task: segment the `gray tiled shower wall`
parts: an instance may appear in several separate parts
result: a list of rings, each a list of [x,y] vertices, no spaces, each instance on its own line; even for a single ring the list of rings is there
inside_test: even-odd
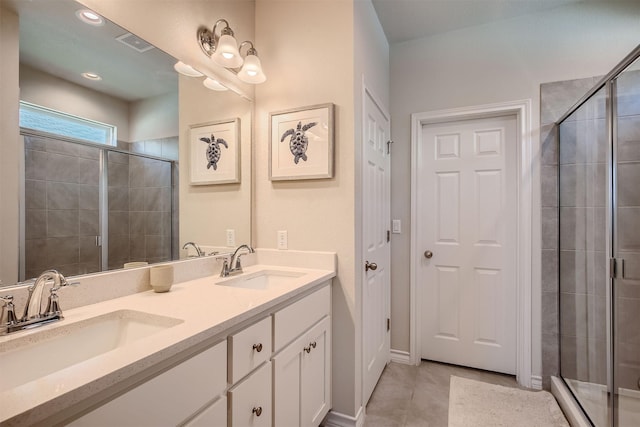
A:
[[[26,252],[26,277],[34,277],[45,269],[55,267],[67,275],[82,274],[99,270],[99,252],[94,239],[99,233],[99,149],[49,138],[26,136],[25,140]],[[177,189],[177,174],[168,162],[109,152],[108,156],[109,268],[121,268],[125,262],[134,261],[158,262],[171,259],[177,252],[177,237],[172,243],[171,234],[172,227],[177,230],[177,204],[172,217],[171,200],[177,201],[177,191],[172,191],[172,173],[174,189]],[[159,146],[177,147],[177,137],[159,140]],[[167,148],[164,153],[170,156],[173,149]],[[119,141],[119,147],[128,145]]]
[[[541,85],[541,166],[542,238],[542,315],[543,385],[548,388],[550,375],[558,375],[562,363],[562,375],[568,378],[606,385],[607,358],[606,335],[607,320],[606,295],[606,151],[608,147],[604,97],[593,100],[566,121],[560,131],[563,146],[560,152],[553,123],[585,93],[595,85],[599,77]],[[616,281],[616,340],[617,352],[616,369],[618,386],[637,390],[640,373],[640,280],[640,234],[640,123],[640,75],[633,71],[619,81],[618,117],[617,121],[619,166],[618,179],[618,225],[620,229],[618,246],[622,257],[626,259],[625,279]],[[558,190],[562,206],[558,210]],[[562,230],[558,242],[558,224]],[[563,349],[560,362],[560,341]],[[561,178],[558,184],[558,166]]]

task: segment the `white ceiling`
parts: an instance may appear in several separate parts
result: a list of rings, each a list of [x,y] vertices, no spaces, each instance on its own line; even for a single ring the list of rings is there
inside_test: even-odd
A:
[[[372,0],[382,26],[390,44],[418,38],[428,37],[437,34],[511,18],[582,1],[583,0]]]
[[[164,52],[156,48],[141,53],[115,39],[128,31],[108,21],[102,26],[95,27],[84,23],[75,16],[75,11],[84,7],[71,0],[48,0],[44,1],[20,0],[0,0],[5,5],[17,12],[20,19],[20,62],[60,78],[127,101],[133,101],[177,91],[177,74],[172,67],[176,60]],[[93,72],[101,75],[102,81],[90,81],[81,76],[81,72]]]

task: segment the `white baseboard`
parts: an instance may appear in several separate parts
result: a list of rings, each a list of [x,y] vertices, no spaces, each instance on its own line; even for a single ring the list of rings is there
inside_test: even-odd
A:
[[[390,351],[390,355],[391,361],[396,363],[407,364],[407,365],[411,364],[410,356],[409,352],[391,349]]]
[[[531,388],[537,390],[542,390],[542,378],[541,376],[533,375],[531,377]]]
[[[355,417],[353,417],[340,413],[334,411],[330,411],[327,415],[323,421],[322,426],[327,427],[363,427],[364,423],[365,415],[364,407],[360,407]]]

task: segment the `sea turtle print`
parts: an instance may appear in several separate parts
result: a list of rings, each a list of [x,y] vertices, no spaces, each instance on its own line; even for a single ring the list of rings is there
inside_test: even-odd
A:
[[[213,134],[211,134],[211,138],[204,137],[199,139],[208,144],[206,154],[207,162],[208,160],[207,169],[208,169],[212,166],[214,170],[217,170],[217,164],[220,159],[221,155],[221,151],[220,144],[224,145],[224,147],[228,149],[228,144],[224,139],[220,138],[216,140]]]
[[[311,122],[302,126],[301,121],[297,125],[296,129],[290,129],[285,132],[284,133],[281,138],[281,142],[283,142],[287,136],[291,135],[289,143],[289,148],[294,157],[294,163],[297,165],[300,159],[307,161],[307,157],[306,153],[308,146],[308,138],[305,134],[306,131],[317,124],[317,122]]]

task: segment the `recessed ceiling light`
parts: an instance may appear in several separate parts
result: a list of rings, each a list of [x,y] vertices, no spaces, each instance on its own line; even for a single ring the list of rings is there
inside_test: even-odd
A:
[[[84,78],[95,81],[99,81],[103,78],[99,75],[95,73],[91,72],[85,72],[81,74]]]
[[[98,26],[104,25],[104,19],[98,14],[88,9],[83,9],[75,11],[76,16],[81,20],[86,23],[91,25]]]

